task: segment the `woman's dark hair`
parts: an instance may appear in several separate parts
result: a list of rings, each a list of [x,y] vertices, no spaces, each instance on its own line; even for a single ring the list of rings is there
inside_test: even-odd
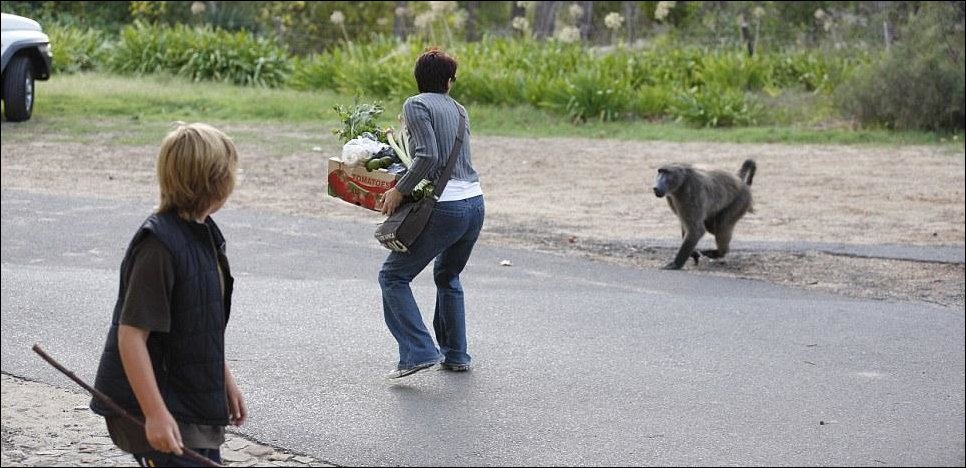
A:
[[[455,80],[458,63],[454,59],[442,51],[435,47],[426,50],[416,61],[414,73],[419,92],[424,93],[447,93],[450,79]]]

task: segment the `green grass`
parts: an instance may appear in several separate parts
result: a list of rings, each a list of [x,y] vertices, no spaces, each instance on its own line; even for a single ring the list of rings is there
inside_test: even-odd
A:
[[[174,121],[205,121],[216,125],[258,123],[290,125],[301,130],[317,129],[320,137],[330,138],[330,130],[339,124],[332,106],[352,103],[353,97],[333,93],[242,87],[210,82],[193,83],[182,78],[163,76],[129,77],[95,73],[56,76],[46,82],[38,82],[33,123],[42,131],[57,134],[56,138],[89,141],[93,135],[108,133],[115,135],[114,142],[133,145],[150,144],[159,141],[167,129],[166,123]],[[577,137],[633,140],[700,141],[746,143],[821,143],[844,144],[945,144],[962,146],[963,133],[956,136],[919,132],[899,132],[880,130],[815,129],[788,127],[750,127],[730,129],[702,129],[675,123],[654,123],[642,120],[572,124],[563,117],[526,106],[510,107],[479,105],[470,107],[474,134],[522,137]],[[386,108],[384,123],[393,123],[401,103],[382,102]],[[36,137],[16,132],[4,131],[4,139]],[[235,138],[257,138],[257,131],[248,136],[243,133]]]
[[[696,128],[674,122],[652,123],[643,120],[612,122],[591,122],[579,125],[573,125],[554,116],[528,108],[497,109],[485,107],[472,109],[474,129],[480,134],[525,137],[574,137],[650,141],[748,143],[829,144],[872,144],[885,145],[908,144],[962,144],[963,139],[962,132],[954,142],[952,135],[942,135],[920,132],[895,132],[884,130],[826,130],[786,127],[743,127],[727,129],[715,128]]]

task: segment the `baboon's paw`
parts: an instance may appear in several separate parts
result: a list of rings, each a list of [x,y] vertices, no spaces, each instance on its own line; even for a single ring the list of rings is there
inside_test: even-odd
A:
[[[679,265],[672,261],[668,263],[662,267],[662,270],[680,270],[683,266],[684,265]]]
[[[724,256],[720,254],[718,249],[706,249],[708,250],[703,250],[702,249],[701,254],[709,258],[713,259],[717,259],[722,257]]]

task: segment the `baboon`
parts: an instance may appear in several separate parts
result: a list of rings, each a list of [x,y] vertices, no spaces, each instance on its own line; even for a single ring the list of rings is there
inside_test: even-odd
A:
[[[699,253],[693,249],[706,231],[715,236],[717,248],[699,251],[701,255],[711,258],[722,258],[728,251],[735,224],[747,212],[752,210],[752,196],[750,188],[756,169],[756,163],[750,159],[744,162],[736,176],[721,170],[700,170],[688,164],[670,164],[659,167],[654,192],[658,198],[667,196],[668,204],[681,223],[683,242],[674,260],[665,265],[663,269],[682,269],[689,256],[698,264]]]

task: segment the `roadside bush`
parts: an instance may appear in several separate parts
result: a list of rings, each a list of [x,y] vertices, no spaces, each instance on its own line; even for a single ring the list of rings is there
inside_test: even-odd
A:
[[[119,41],[111,56],[110,68],[116,72],[140,74],[162,72],[175,73],[189,78],[195,81],[210,80],[250,86],[276,87],[285,83],[291,72],[291,61],[283,50],[267,40],[256,38],[245,32],[231,33],[220,29],[204,28],[194,28],[183,25],[168,27],[153,26],[138,22],[121,30]]]
[[[700,81],[706,85],[729,89],[751,91],[758,91],[765,87],[771,80],[770,72],[766,58],[761,55],[750,57],[743,53],[732,52],[710,55],[705,59],[701,69],[698,73]]]
[[[452,96],[462,102],[477,104],[514,105],[519,104],[524,98],[524,85],[527,81],[520,70],[489,70],[467,69],[458,71],[458,83],[453,90]]]
[[[785,88],[800,86],[807,91],[828,92],[833,90],[845,80],[853,70],[870,60],[866,53],[858,53],[851,55],[846,53],[830,54],[812,50],[801,50],[777,55],[772,60],[772,71],[773,83],[776,87]]]
[[[559,113],[578,123],[593,120],[609,121],[628,116],[655,118],[670,116],[701,126],[732,126],[753,124],[761,114],[761,108],[748,99],[747,93],[766,91],[774,96],[781,88],[804,89],[815,92],[830,89],[863,60],[844,53],[824,55],[812,51],[762,54],[751,57],[736,51],[709,51],[694,47],[678,48],[668,44],[649,50],[590,48],[558,42],[538,42],[526,39],[488,38],[476,43],[457,43],[446,49],[461,62],[453,97],[469,104],[515,105],[525,103]],[[413,60],[422,51],[421,44],[384,39],[364,44],[345,44],[300,62],[292,82],[300,89],[328,89],[358,96],[392,99],[402,98],[416,92],[412,74]]]
[[[702,84],[700,74],[706,53],[694,48],[675,48],[671,45],[666,48],[661,48],[639,53],[638,58],[637,73],[641,75],[643,84],[652,85],[668,85],[678,89],[688,89]]]
[[[300,90],[332,90],[337,89],[336,62],[332,60],[328,60],[320,59],[320,55],[307,58],[298,57],[294,59],[294,71],[290,80],[289,84],[292,88]]]
[[[103,68],[108,58],[111,45],[107,34],[91,28],[83,28],[55,23],[51,23],[44,28],[51,41],[53,53],[52,67],[55,74],[68,73],[74,73],[84,71],[93,71]]]
[[[571,75],[588,61],[588,51],[576,45],[557,43],[541,43],[530,40],[514,40],[498,38],[479,42],[455,45],[449,52],[459,60],[458,83],[454,90],[454,97],[465,98],[470,102],[503,105],[515,105],[526,102],[537,107],[550,107],[550,94],[560,82],[561,77]]]
[[[315,55],[307,59],[300,60],[292,79],[292,85],[298,89],[323,89],[336,91],[351,95],[398,99],[413,94],[416,88],[415,81],[412,75],[412,58],[419,54],[412,45],[389,39],[385,39],[361,45],[352,44],[332,49],[329,53]]]
[[[964,128],[964,75],[962,62],[957,69],[953,69],[945,59],[934,54],[922,57],[890,58],[881,63],[867,67],[857,73],[854,79],[839,89],[836,96],[836,102],[843,111],[865,125],[880,125],[892,129],[951,130]]]
[[[672,99],[673,94],[668,88],[657,86],[643,86],[638,90],[631,103],[633,113],[639,117],[650,118],[656,118],[667,115]]]
[[[762,112],[761,107],[754,102],[746,99],[744,92],[728,89],[724,89],[706,86],[707,87],[695,87],[680,93],[673,100],[669,109],[670,114],[678,119],[693,125],[708,127],[725,127],[755,125]]]
[[[963,91],[966,80],[966,65],[964,57],[963,13],[954,2],[927,3],[909,26],[906,38],[881,60],[861,69],[836,92],[836,104],[847,114],[868,125],[880,125],[896,129],[949,130],[963,129],[966,116],[966,96]]]
[[[699,126],[733,126],[754,124],[763,113],[752,98],[756,92],[774,97],[784,90],[830,91],[870,57],[848,51],[825,54],[815,51],[770,52],[750,57],[739,51],[708,50],[696,47],[678,47],[673,43],[659,43],[646,50],[623,47],[589,47],[561,42],[489,37],[477,42],[451,44],[446,50],[460,62],[453,97],[470,104],[513,105],[525,104],[563,114],[576,123],[594,120],[608,121],[631,116],[650,118],[673,117]],[[403,42],[386,36],[364,43],[345,42],[322,53],[306,57],[292,57],[270,41],[242,32],[229,32],[212,27],[166,26],[137,22],[121,30],[116,40],[101,32],[64,25],[51,27],[58,72],[104,69],[130,74],[168,73],[184,76],[196,81],[208,80],[265,87],[289,86],[302,90],[329,90],[359,97],[399,101],[417,91],[412,73],[414,61],[426,45],[418,41]],[[852,112],[872,121],[892,111],[881,109],[858,89]],[[889,92],[878,85],[863,82],[870,97]],[[919,66],[936,68],[932,61]]]
[[[585,122],[589,120],[608,121],[616,120],[629,109],[629,98],[631,93],[625,82],[618,77],[607,76],[601,69],[590,69],[576,74],[563,80],[563,85],[555,87],[550,99],[554,108],[560,109],[572,122]]]

